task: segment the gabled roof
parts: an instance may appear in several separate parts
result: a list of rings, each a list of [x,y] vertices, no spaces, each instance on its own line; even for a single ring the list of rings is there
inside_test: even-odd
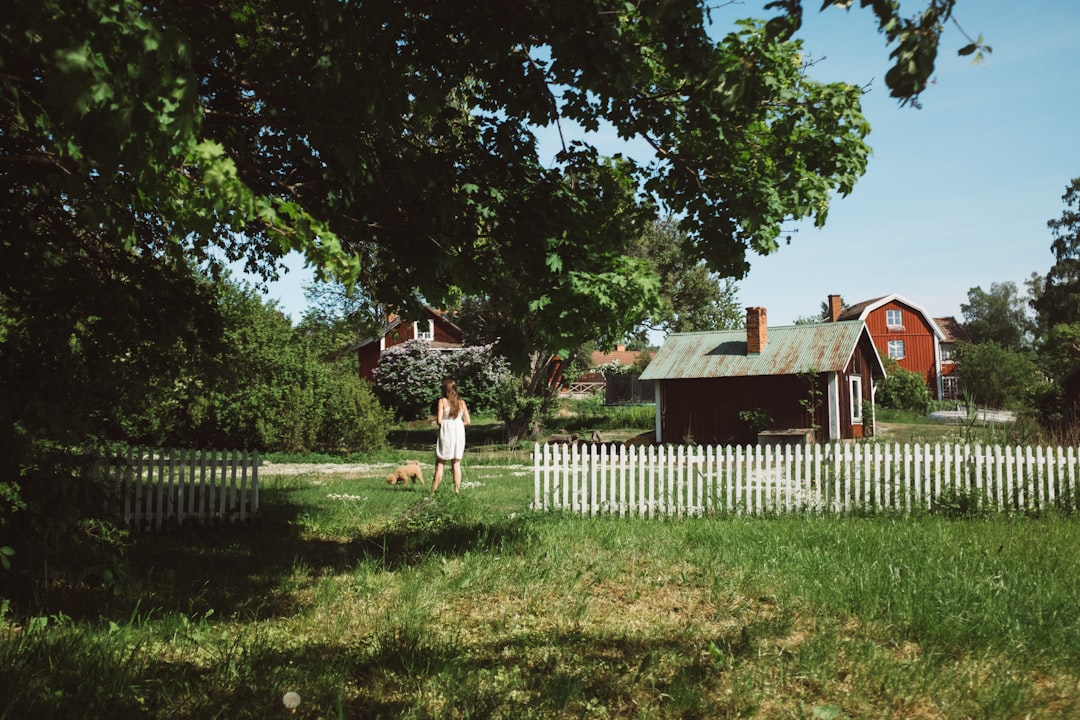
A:
[[[943,333],[942,342],[948,343],[969,342],[970,339],[966,332],[954,316],[938,318],[933,319]]]
[[[376,342],[404,323],[415,321],[403,318],[397,314],[393,314],[378,336],[365,338],[359,341],[351,347],[349,351],[355,351],[369,344]],[[427,317],[438,320],[448,327],[454,330],[459,334],[463,334],[460,328],[448,319],[444,311],[437,310],[425,304],[422,307]],[[458,348],[461,344],[447,343],[433,343],[431,347],[442,348]]]
[[[746,330],[717,331],[671,334],[641,376],[641,380],[661,380],[789,375],[809,372],[840,372],[847,367],[863,335],[869,340],[869,333],[863,321],[840,321],[831,323],[771,327],[767,328],[767,341],[760,354],[752,355],[747,354]],[[882,377],[886,374],[879,358],[874,352],[877,368]]]
[[[896,302],[904,304],[921,314],[939,340],[944,340],[944,334],[933,318],[921,307],[921,306],[895,293],[889,295],[861,302],[846,308],[839,314],[838,320],[842,321],[855,320],[865,321],[870,312],[891,302]]]

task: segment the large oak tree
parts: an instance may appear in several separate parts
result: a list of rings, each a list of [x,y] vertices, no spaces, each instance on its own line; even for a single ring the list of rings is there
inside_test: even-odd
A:
[[[624,252],[661,211],[680,217],[686,252],[727,277],[746,273],[749,253],[774,251],[780,223],[798,217],[824,223],[831,196],[849,192],[866,167],[868,149],[858,87],[809,80],[796,41],[803,5],[795,0],[768,3],[769,21],[745,21],[719,34],[708,26],[709,5],[699,0],[528,0],[511,4],[478,0],[215,0],[145,4],[120,0],[5,2],[0,5],[0,266],[1,358],[6,426],[30,433],[82,412],[46,413],[41,408],[76,403],[71,369],[100,354],[99,376],[158,357],[164,348],[199,342],[186,308],[199,306],[198,273],[225,259],[247,259],[250,269],[271,275],[284,252],[300,249],[321,274],[358,283],[375,302],[393,306],[472,294],[501,308],[503,349],[513,360],[574,347],[587,338],[608,345],[656,305],[656,273]],[[862,0],[875,14],[896,60],[886,82],[900,101],[916,100],[932,72],[941,26],[951,16],[954,0],[929,0],[909,19],[889,0]],[[569,137],[553,164],[537,157],[536,127],[567,127],[570,122],[587,129],[605,127],[652,147],[649,158],[604,159],[586,139]],[[853,0],[826,0],[824,6],[851,7]],[[33,384],[19,379],[36,366]]]

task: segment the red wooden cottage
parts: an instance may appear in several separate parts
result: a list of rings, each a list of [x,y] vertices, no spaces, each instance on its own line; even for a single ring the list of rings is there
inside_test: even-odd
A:
[[[374,379],[373,371],[377,366],[384,351],[389,347],[415,339],[426,341],[435,349],[451,351],[464,347],[464,335],[461,329],[438,311],[425,305],[423,319],[410,321],[397,316],[392,316],[389,322],[378,337],[368,338],[353,346],[358,356],[360,377],[370,381]]]
[[[825,441],[863,437],[864,403],[872,403],[874,382],[886,374],[865,323],[858,321],[840,322],[767,328],[765,308],[748,307],[746,330],[680,333],[669,336],[640,378],[655,382],[657,443],[679,443],[689,439],[702,444],[751,444],[758,441],[757,418],[769,418],[767,430],[814,430],[815,440]]]
[[[956,397],[958,391],[955,374],[955,362],[952,350],[954,344],[968,339],[954,317],[933,319],[922,307],[899,295],[893,294],[856,304],[842,309],[839,295],[829,295],[830,320],[861,321],[865,323],[880,354],[896,361],[901,368],[923,375],[934,399]],[[949,334],[943,330],[943,325],[949,329]]]

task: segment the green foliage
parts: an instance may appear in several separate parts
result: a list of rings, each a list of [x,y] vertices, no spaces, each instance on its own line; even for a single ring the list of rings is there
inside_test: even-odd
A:
[[[1080,322],[1075,323],[1058,323],[1051,328],[1046,336],[1037,346],[1037,355],[1040,367],[1048,377],[1059,383],[1063,380],[1080,365]]]
[[[1066,207],[1060,218],[1047,222],[1053,238],[1051,246],[1055,261],[1039,288],[1033,304],[1038,314],[1040,327],[1050,329],[1059,324],[1080,324],[1080,177],[1071,180],[1062,198]]]
[[[447,373],[456,380],[460,395],[467,400],[471,414],[481,414],[493,411],[498,401],[500,383],[510,373],[507,360],[495,355],[493,345],[472,345],[450,354],[447,359]]]
[[[441,382],[448,374],[445,354],[433,351],[427,342],[420,340],[411,340],[388,348],[381,354],[379,364],[374,372],[376,394],[382,403],[393,409],[398,416],[406,420],[415,420],[432,415],[437,401],[441,393]]]
[[[51,594],[57,592],[95,592],[102,589],[119,594],[127,576],[125,554],[129,539],[127,533],[116,525],[114,489],[103,471],[105,461],[96,453],[65,450],[38,453],[35,466],[24,468],[20,474],[20,492],[15,501],[0,507],[0,547],[9,548],[3,553],[6,567],[4,596],[22,607],[52,602]]]
[[[995,282],[988,293],[980,287],[971,288],[968,292],[968,303],[961,305],[961,311],[965,319],[964,329],[973,343],[993,341],[1002,347],[1018,351],[1028,346],[1035,329],[1035,322],[1029,315],[1029,300],[1019,294],[1016,282]]]
[[[819,415],[823,400],[823,392],[818,371],[813,368],[799,374],[800,380],[804,383],[806,390],[806,395],[798,401],[806,412],[811,426],[814,430],[816,439],[821,439],[821,426],[819,420]]]
[[[527,383],[518,377],[509,374],[498,383],[495,408],[496,415],[508,429],[508,442],[515,444],[525,437],[538,432],[542,421],[542,413],[545,407],[545,398],[536,394],[530,394]]]
[[[863,431],[864,437],[873,437],[877,432],[875,415],[873,402],[865,399],[862,404]]]
[[[635,405],[605,405],[599,394],[583,398],[561,399],[556,410],[544,418],[545,430],[554,431],[561,433],[572,432],[587,439],[589,432],[615,430],[652,430],[655,426],[655,410],[653,404]]]
[[[739,412],[739,417],[747,424],[751,431],[755,436],[762,431],[768,429],[772,426],[773,420],[770,414],[766,410],[759,408],[751,410],[744,410]]]
[[[411,340],[391,347],[384,351],[375,372],[375,392],[382,402],[395,410],[400,417],[407,420],[421,419],[434,414],[435,405],[441,393],[441,383],[444,377],[453,377],[458,384],[459,392],[469,405],[470,412],[482,413],[496,408],[500,401],[500,385],[509,372],[506,361],[495,355],[492,346],[470,346],[459,351],[443,352],[433,349],[429,343],[421,340]]]
[[[900,410],[909,410],[919,413],[924,413],[928,411],[931,399],[929,389],[923,376],[919,373],[899,367],[895,360],[890,359],[887,363],[886,374],[885,378],[877,382],[875,390],[875,398],[881,407]]]
[[[963,344],[958,348],[959,362],[956,370],[965,393],[976,404],[984,407],[1004,409],[1014,408],[1023,405],[1037,385],[1039,378],[1035,364],[1029,354],[1008,349],[992,341],[979,344]]]
[[[642,337],[650,330],[665,333],[737,328],[743,319],[742,309],[738,302],[735,281],[710,270],[693,252],[690,238],[674,219],[668,218],[656,222],[646,229],[630,251],[648,262],[658,275],[660,304],[636,334]]]
[[[930,513],[950,519],[969,519],[977,517],[989,511],[982,507],[980,493],[970,489],[950,487],[944,490],[932,501]]]
[[[681,219],[689,260],[731,277],[745,274],[747,252],[772,252],[780,223],[806,217],[823,224],[832,195],[849,193],[869,157],[859,87],[813,82],[803,70],[800,45],[789,38],[798,25],[800,3],[782,3],[774,23],[744,21],[715,41],[706,30],[707,7],[685,0],[664,8],[564,0],[516,4],[494,17],[482,6],[317,2],[300,13],[286,0],[184,4],[44,0],[16,4],[0,23],[0,154],[9,201],[0,208],[0,430],[12,442],[12,458],[27,456],[30,439],[62,442],[176,435],[192,423],[206,443],[300,445],[318,424],[309,405],[312,370],[251,351],[235,369],[221,366],[209,345],[222,339],[205,277],[217,278],[224,261],[246,260],[248,269],[270,278],[286,250],[301,250],[319,277],[337,277],[379,307],[481,296],[500,312],[500,353],[522,369],[532,356],[566,355],[588,338],[604,345],[618,341],[660,301],[655,269],[626,251],[663,207]],[[886,82],[905,97],[915,96],[936,48],[939,22],[950,17],[952,2],[933,3],[916,33],[894,8],[874,7],[883,30],[905,55]],[[534,127],[569,120],[590,131],[608,122],[622,138],[643,138],[667,158],[605,159],[587,142],[571,138],[553,162],[537,156]],[[275,343],[286,331],[268,322],[231,335]],[[231,388],[174,387],[210,376]],[[177,406],[147,414],[141,406],[178,397]],[[286,375],[276,393],[264,374],[280,370]],[[255,373],[251,389],[239,387],[244,372]],[[3,468],[13,478],[18,462]]]
[[[831,196],[849,192],[865,168],[868,154],[857,86],[814,83],[803,71],[800,45],[789,38],[799,24],[800,2],[776,5],[781,16],[768,23],[745,21],[714,41],[706,30],[707,7],[683,0],[657,14],[652,6],[593,6],[570,0],[515,5],[495,22],[487,8],[436,5],[419,12],[400,4],[318,3],[298,15],[290,2],[156,4],[43,1],[17,4],[0,25],[0,154],[11,199],[0,211],[0,307],[5,407],[0,431],[61,440],[122,435],[136,399],[167,394],[204,344],[202,270],[214,277],[222,261],[245,259],[249,269],[271,277],[284,251],[302,250],[319,276],[338,276],[379,306],[480,295],[501,310],[501,352],[521,367],[532,354],[562,353],[589,338],[608,345],[640,321],[658,302],[656,273],[625,251],[664,207],[681,219],[690,261],[732,277],[746,273],[746,251],[772,252],[780,223],[796,217],[824,222]],[[901,55],[887,82],[902,97],[917,97],[953,2],[934,3],[916,28],[885,4],[874,5],[880,26]],[[644,138],[668,159],[605,159],[585,141],[570,140],[552,163],[538,157],[533,128],[562,119],[593,129],[608,122],[622,138]],[[199,418],[214,416],[248,444],[281,437],[280,414],[253,421],[254,409],[271,405],[265,397],[234,397],[227,402],[179,408]],[[146,435],[167,435],[170,426],[149,425]]]
[[[385,447],[388,429],[392,421],[392,414],[380,405],[370,385],[359,377],[354,367],[345,362],[322,367],[321,380],[317,385],[318,396],[317,404],[321,411],[318,415],[319,424],[314,441],[302,447],[320,451],[370,454]]]
[[[125,442],[158,446],[257,449],[264,452],[281,450],[374,451],[382,447],[391,416],[380,407],[369,389],[359,382],[353,356],[334,360],[327,346],[338,338],[332,329],[309,324],[295,330],[288,319],[246,284],[238,284],[226,278],[211,284],[216,294],[215,335],[188,354],[197,360],[180,369],[177,377],[161,376],[141,407],[119,420]]]

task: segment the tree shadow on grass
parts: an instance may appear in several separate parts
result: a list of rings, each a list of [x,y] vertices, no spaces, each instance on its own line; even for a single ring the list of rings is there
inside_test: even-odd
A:
[[[211,612],[219,619],[248,614],[254,617],[286,617],[300,610],[298,591],[317,578],[345,573],[364,563],[372,563],[385,572],[418,565],[433,558],[458,556],[474,552],[503,552],[528,542],[531,532],[523,519],[478,520],[468,502],[453,495],[444,499],[422,496],[386,528],[338,539],[304,537],[301,517],[322,511],[318,507],[297,500],[298,490],[285,488],[265,492],[259,519],[243,526],[190,526],[136,536],[128,553],[128,583],[118,597],[104,597],[100,591],[82,598],[70,594],[58,600],[54,610],[75,618],[123,620],[145,611],[171,611],[197,616]]]
[[[180,652],[164,656],[135,654],[84,634],[67,635],[60,645],[44,648],[23,663],[0,670],[0,679],[11,681],[22,717],[148,717],[165,708],[173,718],[226,717],[274,717],[282,713],[281,698],[286,689],[300,692],[303,717],[350,717],[429,717],[435,703],[447,717],[548,717],[582,713],[592,701],[606,705],[618,716],[639,701],[660,698],[676,706],[670,716],[704,717],[716,709],[706,698],[714,696],[715,666],[702,658],[688,638],[613,637],[590,631],[541,632],[462,643],[441,637],[420,627],[390,623],[367,636],[279,646],[270,638],[252,632],[197,659]],[[504,668],[503,680],[495,677],[494,668]],[[672,667],[671,658],[683,658]]]

